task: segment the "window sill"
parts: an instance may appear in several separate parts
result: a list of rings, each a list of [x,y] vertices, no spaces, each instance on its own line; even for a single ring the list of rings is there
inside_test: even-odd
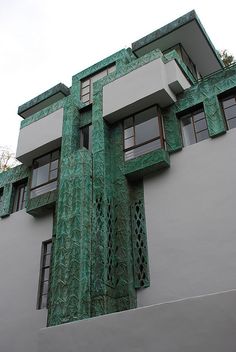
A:
[[[53,190],[55,191],[51,191],[38,196],[31,199],[29,199],[26,210],[28,214],[35,216],[43,214],[43,213],[49,209],[53,208],[55,203],[57,199],[57,190]]]

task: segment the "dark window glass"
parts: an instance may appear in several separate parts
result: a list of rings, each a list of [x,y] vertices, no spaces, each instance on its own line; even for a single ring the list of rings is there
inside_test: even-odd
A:
[[[226,124],[228,129],[231,129],[236,127],[236,93],[234,93],[230,95],[230,96],[222,98],[221,99],[222,106],[225,118]]]
[[[0,210],[2,208],[3,204],[3,188],[0,188]]]
[[[25,180],[25,181],[19,184],[14,185],[15,192],[14,193],[14,200],[12,212],[16,212],[25,208],[26,199],[27,191],[27,180]]]
[[[164,141],[161,128],[162,128],[161,117],[158,111],[157,106],[154,106],[134,115],[124,120],[124,140],[125,160],[128,160],[162,147],[164,146]]]
[[[203,109],[199,109],[191,112],[181,116],[182,137],[184,146],[186,146],[199,142],[208,138],[209,138],[209,136],[206,119],[205,118],[204,110]]]
[[[50,271],[51,257],[52,241],[50,240],[42,243],[41,260],[40,276],[39,281],[38,305],[38,309],[47,308],[48,298],[49,287]]]
[[[89,150],[91,151],[92,149],[92,125],[86,125],[80,129],[80,148],[84,147]]]
[[[31,182],[31,186],[30,199],[40,195],[53,190],[57,189],[57,182],[59,162],[59,152],[60,151],[56,150],[44,156],[34,160],[33,165],[33,169]]]
[[[93,83],[106,76],[111,73],[115,71],[117,65],[113,64],[109,66],[91,76],[81,81],[81,101],[87,105],[91,103],[92,103],[93,91]]]

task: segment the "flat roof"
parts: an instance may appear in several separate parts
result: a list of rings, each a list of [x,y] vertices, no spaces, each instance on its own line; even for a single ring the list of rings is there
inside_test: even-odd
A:
[[[59,100],[69,95],[70,95],[70,89],[62,83],[59,83],[53,87],[37,96],[34,98],[23,104],[18,108],[18,113],[21,117],[26,118]]]
[[[205,76],[214,72],[224,67],[224,65],[218,53],[207,34],[196,13],[193,9],[192,11],[182,16],[157,30],[138,40],[132,43],[132,51],[139,57],[157,48],[164,51],[180,43],[181,43],[188,54],[197,67],[202,76]]]

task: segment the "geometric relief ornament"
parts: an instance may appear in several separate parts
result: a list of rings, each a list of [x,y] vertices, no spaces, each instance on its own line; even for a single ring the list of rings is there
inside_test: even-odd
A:
[[[132,228],[132,236],[134,264],[134,268],[135,288],[144,288],[150,286],[149,273],[148,261],[147,240],[144,205],[143,200],[139,199],[134,202],[131,206]]]

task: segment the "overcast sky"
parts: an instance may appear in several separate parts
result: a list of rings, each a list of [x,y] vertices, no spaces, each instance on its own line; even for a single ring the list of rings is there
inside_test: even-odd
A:
[[[195,9],[202,23],[216,48],[221,50],[226,48],[236,57],[235,22],[235,1],[229,0],[225,3],[206,0],[174,0],[147,0],[143,1],[135,0],[100,1],[58,0],[0,0],[0,75],[1,111],[0,146],[7,145],[15,152],[21,118],[17,114],[17,107],[60,82],[70,86],[72,76],[102,59],[123,48],[127,48],[133,42],[177,18],[193,9]]]

